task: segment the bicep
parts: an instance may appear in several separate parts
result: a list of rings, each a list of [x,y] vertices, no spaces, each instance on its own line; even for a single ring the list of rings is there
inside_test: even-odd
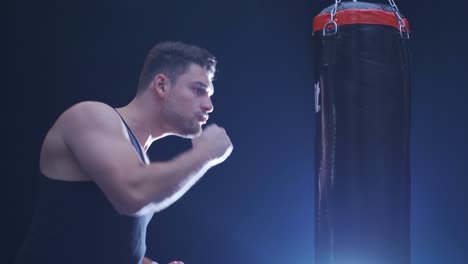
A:
[[[120,174],[124,174],[132,168],[141,164],[130,144],[123,136],[111,135],[97,129],[91,129],[81,128],[69,135],[70,139],[66,140],[66,145],[83,171],[87,176],[96,181],[119,180]]]
[[[75,109],[72,109],[65,118],[62,130],[62,136],[67,147],[84,174],[92,180],[99,186],[112,202],[120,199],[120,195],[125,192],[126,184],[129,174],[136,167],[143,166],[135,151],[126,137],[122,128],[120,120],[116,113],[111,109],[107,109],[102,106],[93,107],[79,106]]]

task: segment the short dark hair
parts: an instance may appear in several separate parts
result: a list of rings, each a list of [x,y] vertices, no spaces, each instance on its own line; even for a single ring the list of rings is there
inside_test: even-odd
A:
[[[216,58],[209,52],[207,50],[194,45],[177,42],[168,41],[156,44],[148,53],[145,60],[143,68],[140,74],[137,91],[139,93],[146,89],[156,75],[161,73],[166,75],[172,82],[176,82],[180,75],[186,72],[190,64],[194,63],[205,69],[213,79],[216,69]]]

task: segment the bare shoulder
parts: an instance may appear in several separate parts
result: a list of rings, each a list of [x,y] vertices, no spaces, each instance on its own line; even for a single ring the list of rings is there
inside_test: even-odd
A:
[[[121,129],[121,124],[119,118],[115,110],[110,106],[102,102],[90,101],[84,101],[76,104],[69,108],[61,115],[57,121],[57,128],[62,132],[72,132],[78,129],[79,130],[88,128],[112,130],[113,129]]]
[[[94,101],[84,101],[75,104],[65,111],[65,112],[70,111],[93,111],[106,110],[110,110],[113,108],[110,106],[102,102]]]
[[[87,101],[78,103],[70,107],[61,114],[47,134],[42,145],[40,157],[40,169],[43,174],[55,179],[70,180],[85,180],[89,178],[82,174],[74,158],[70,153],[71,149],[76,149],[76,146],[84,146],[91,148],[90,146],[96,145],[95,141],[89,142],[88,138],[91,136],[96,136],[100,138],[118,138],[121,134],[122,127],[118,115],[112,107],[106,104],[98,102]]]
[[[110,106],[104,103],[95,101],[84,101],[86,102],[81,102],[74,105],[67,109],[61,116],[65,119],[79,119],[84,118],[89,119],[92,121],[106,117],[110,115],[115,116],[116,114],[115,110]]]

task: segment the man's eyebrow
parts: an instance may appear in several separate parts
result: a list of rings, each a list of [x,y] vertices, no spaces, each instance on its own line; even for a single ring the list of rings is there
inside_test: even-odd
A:
[[[193,82],[191,83],[194,84],[202,86],[203,88],[207,88],[208,86],[202,82],[198,81]]]
[[[202,82],[200,81],[196,81],[192,82],[192,85],[198,85],[203,87],[203,89],[207,90],[207,91],[210,95],[211,97],[214,93],[214,91],[213,86],[208,86]]]

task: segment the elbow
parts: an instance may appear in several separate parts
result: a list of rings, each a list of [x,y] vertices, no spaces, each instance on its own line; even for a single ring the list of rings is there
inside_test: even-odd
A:
[[[130,197],[129,197],[122,199],[118,202],[113,203],[113,206],[116,211],[121,215],[134,216],[139,214],[145,206],[145,205],[141,200]]]
[[[125,177],[128,175],[135,175],[137,174],[128,172],[121,174],[116,173],[116,179],[122,179],[119,181],[115,181],[118,183],[114,185],[114,190],[109,193],[114,194],[110,197],[110,201],[113,207],[119,214],[124,215],[133,216],[137,214],[147,205],[148,201],[147,197],[145,197],[145,191],[143,187],[142,189],[143,184],[139,180],[138,182],[139,177]]]
[[[139,216],[151,212],[153,213],[158,212],[166,208],[172,204],[176,199],[177,195],[171,197],[167,197],[164,199],[157,199],[149,201],[140,196],[141,197],[135,196],[128,196],[125,200],[121,200],[121,202],[114,205],[114,209],[121,215],[134,216]]]
[[[156,190],[148,188],[148,184],[143,181],[142,177],[138,177],[138,173],[126,173],[123,175],[135,175],[135,177],[128,178],[123,176],[118,178],[122,179],[117,186],[114,192],[115,195],[111,201],[115,210],[120,214],[130,216],[141,215],[151,211],[159,211],[166,207],[168,202],[173,199],[169,199],[173,196],[174,191],[170,188],[165,189],[160,186]]]
[[[129,190],[122,190],[115,198],[112,204],[114,208],[118,213],[122,215],[133,216],[138,215],[148,203],[146,199],[142,195],[137,192]]]

